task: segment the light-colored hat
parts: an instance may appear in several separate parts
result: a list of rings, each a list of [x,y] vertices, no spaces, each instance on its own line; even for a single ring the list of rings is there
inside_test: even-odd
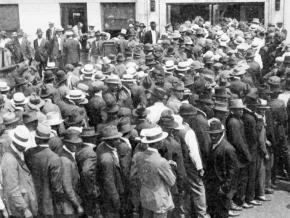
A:
[[[230,99],[230,103],[229,106],[230,104],[229,108],[232,109],[242,109],[246,107],[243,103],[242,99],[232,99],[231,101]]]
[[[230,40],[231,39],[227,36],[229,35],[224,34],[222,35],[221,36],[218,40],[221,47],[222,46],[227,46],[227,44]]]
[[[256,24],[260,24],[260,22],[259,18],[253,18],[252,23]]]
[[[164,69],[167,70],[171,70],[175,69],[176,65],[174,65],[174,61],[173,60],[169,60],[165,62],[165,64]]]
[[[81,90],[77,90],[78,89],[74,90],[69,90],[68,94],[66,96],[67,99],[74,100],[85,99],[85,95]]]
[[[126,35],[127,34],[127,30],[123,28],[122,28],[120,32],[120,34]]]
[[[56,67],[56,66],[55,62],[48,62],[46,68],[47,69],[55,69]]]
[[[0,81],[0,92],[5,92],[10,90],[10,87],[6,84],[8,83],[4,81]]]
[[[246,51],[249,47],[246,43],[242,43],[237,46],[237,50],[239,50]]]
[[[91,64],[88,64],[84,65],[84,66],[81,70],[81,72],[85,75],[91,75],[95,73],[97,71],[93,68],[95,67]]]
[[[65,33],[66,36],[73,36],[74,35],[73,31],[69,30],[68,29]]]
[[[109,76],[108,76],[105,82],[109,84],[121,84],[121,80],[119,76],[114,74],[113,74]]]
[[[216,118],[211,118],[213,119],[208,120],[209,130],[205,132],[208,132],[210,134],[214,134],[221,133],[225,131],[225,129],[220,120]]]
[[[235,44],[239,45],[245,42],[245,39],[243,37],[239,36],[237,36],[234,41]]]
[[[12,104],[16,106],[19,106],[24,105],[28,103],[28,99],[26,98],[22,92],[18,92],[13,95],[13,99],[11,101]]]
[[[94,75],[95,79],[97,80],[101,80],[102,81],[106,79],[106,77],[103,73],[102,71],[97,71]]]
[[[53,111],[52,112],[48,112],[46,115],[47,119],[45,122],[45,124],[52,126],[61,125],[59,124],[63,123],[63,119],[61,119],[61,114],[59,112]]]
[[[136,75],[136,71],[137,73],[136,68],[130,67],[131,68],[127,68],[126,73],[127,74],[132,75]]]
[[[147,130],[144,134],[144,138],[141,139],[141,142],[147,144],[155,143],[164,140],[168,135],[168,133],[162,131],[161,127],[159,126],[158,126],[148,129]]]
[[[46,124],[40,123],[39,123],[35,132],[35,138],[46,140],[49,140],[53,135],[51,130],[52,130],[50,126]]]
[[[136,82],[136,79],[134,79],[134,75],[130,74],[124,74],[122,77],[121,81],[124,82]]]
[[[184,61],[185,62],[179,62],[177,66],[174,68],[178,71],[187,71],[191,68],[188,66],[188,63]]]
[[[251,45],[251,46],[253,49],[257,49],[259,47],[259,43],[258,42],[254,40]]]
[[[103,57],[102,62],[103,60],[103,64],[110,64],[111,62],[111,61],[108,57],[104,56],[106,57]]]
[[[126,68],[136,68],[137,70],[138,66],[136,63],[137,62],[135,62],[130,61],[126,63]]]
[[[23,125],[19,125],[12,131],[11,136],[12,142],[16,143],[16,144],[21,146],[25,148],[28,148],[29,146],[29,139],[30,133],[28,129]]]

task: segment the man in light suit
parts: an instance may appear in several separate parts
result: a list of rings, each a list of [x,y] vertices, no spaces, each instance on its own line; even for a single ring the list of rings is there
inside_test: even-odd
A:
[[[160,36],[160,34],[157,30],[156,32],[156,23],[154,21],[150,22],[150,24],[151,30],[150,30],[145,33],[144,44],[148,43],[152,44],[156,44]]]
[[[45,68],[48,60],[48,56],[49,44],[47,40],[43,38],[43,33],[41,29],[39,28],[36,33],[37,35],[37,39],[34,40],[33,43],[34,48],[35,52],[35,61],[39,62],[39,70],[40,76],[42,71]]]

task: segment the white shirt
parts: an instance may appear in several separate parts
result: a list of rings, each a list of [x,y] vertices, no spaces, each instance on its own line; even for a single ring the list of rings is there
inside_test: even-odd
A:
[[[261,69],[263,69],[263,63],[261,57],[261,55],[257,53],[256,53],[254,58],[254,62],[255,61],[259,64]]]
[[[151,30],[152,40],[152,44],[156,44],[157,42],[157,34],[155,30]]]
[[[40,47],[42,39],[43,38],[38,39],[40,38],[37,38],[38,46]]]
[[[290,91],[286,91],[282,93],[278,96],[278,99],[282,100],[285,104],[286,107],[288,102],[288,101],[290,97]]]
[[[147,109],[149,112],[147,116],[148,122],[149,120],[152,124],[156,124],[160,119],[161,115],[162,112],[166,110],[170,110],[169,108],[165,106],[162,102],[156,102],[155,104],[147,108]]]
[[[19,38],[18,39],[19,43],[22,44],[23,38],[23,37]]]
[[[184,140],[185,140],[186,144],[188,147],[189,151],[189,155],[192,161],[195,165],[198,171],[199,170],[203,169],[203,166],[199,149],[199,145],[197,140],[195,132],[190,128],[188,128],[190,129],[186,132]],[[184,125],[188,126],[189,125],[185,123]]]

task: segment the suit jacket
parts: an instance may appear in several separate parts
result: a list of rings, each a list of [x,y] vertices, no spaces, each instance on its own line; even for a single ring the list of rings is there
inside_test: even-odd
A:
[[[150,29],[149,32],[148,30],[145,34],[144,40],[144,44],[148,43],[153,44],[152,38],[152,34]],[[160,37],[160,34],[156,29],[156,38],[157,42]]]
[[[146,34],[145,30],[143,31],[138,31],[137,37],[139,40],[139,42],[144,44],[145,40],[145,34]]]
[[[58,155],[56,154],[47,147],[38,146],[33,148],[28,149],[25,155],[26,162],[29,169],[30,169],[35,186],[38,203],[39,211],[38,215],[54,215],[57,210],[57,201],[63,193],[62,184],[62,172],[61,161]]]
[[[64,59],[65,64],[77,64],[80,60],[80,45],[79,41],[78,41],[74,39],[67,39],[64,43],[63,47],[63,51]]]
[[[62,176],[62,183],[64,191],[64,196],[62,199],[62,214],[67,215],[72,215],[77,214],[76,208],[77,209],[81,204],[81,200],[79,196],[80,190],[79,191],[80,183],[80,176],[79,174],[77,165],[75,160],[73,156],[65,150],[64,149],[60,155],[61,160],[63,169]]]
[[[249,145],[249,149],[251,153],[252,154],[256,152],[257,152],[258,146],[258,141],[257,122],[257,118],[255,114],[251,111],[245,108],[242,119],[244,123],[244,127],[246,140],[248,145]]]
[[[118,154],[116,157],[116,151],[114,152],[112,148],[103,141],[98,147],[96,151],[97,155],[98,155],[97,160],[98,160],[97,165],[97,175],[99,176],[99,180],[100,186],[104,188],[101,191],[101,197],[104,209],[104,210],[109,211],[115,212],[120,210],[121,206],[121,198],[124,193],[124,185],[122,179],[120,164]]]
[[[53,33],[52,34],[52,30],[50,28],[46,30],[46,38],[48,41],[52,40],[55,34],[55,29]]]
[[[239,161],[240,167],[243,167],[247,165],[251,160],[251,156],[245,135],[245,130],[243,121],[234,115],[232,114],[230,115],[229,115],[226,121],[226,133],[228,141],[233,145],[236,150],[238,159]]]
[[[24,60],[30,60],[32,58],[33,54],[33,50],[31,46],[31,44],[26,37],[23,37],[22,42],[20,45],[21,50],[24,58]]]
[[[93,149],[93,145],[87,144],[89,143],[84,143],[82,148],[78,151],[77,151],[75,156],[79,171],[80,177],[80,190],[83,190],[80,194],[81,197],[83,202],[84,202],[83,207],[84,205],[85,213],[88,215],[92,215],[95,208],[95,203],[100,194],[100,191],[97,182],[96,168],[97,162],[97,156]]]
[[[40,46],[38,43],[38,39],[35,39],[33,43],[34,44],[35,56],[35,60],[39,62],[44,62],[46,63],[48,59],[49,43],[46,39],[41,39]]]
[[[32,213],[35,217],[37,214],[38,208],[36,194],[35,189],[32,178],[30,172],[25,163],[13,149],[9,146],[9,151],[5,153],[1,162],[3,179],[3,200],[6,206],[9,215],[17,217],[24,217],[24,212],[27,207]]]
[[[137,174],[140,180],[141,184],[140,196],[142,207],[147,209],[156,213],[165,213],[170,210],[174,208],[174,204],[172,198],[170,187],[174,185],[176,179],[169,164],[166,159],[162,158],[158,151],[153,151],[148,149],[143,152],[138,152],[134,155],[132,164],[131,173],[132,178]]]
[[[237,172],[238,166],[238,161],[234,147],[233,147],[224,137],[218,145],[214,145],[210,152],[210,157],[207,170],[205,175],[205,179],[207,184],[208,189],[214,192],[220,189],[225,193],[228,198],[231,199],[234,193],[233,190],[235,190],[235,177]]]

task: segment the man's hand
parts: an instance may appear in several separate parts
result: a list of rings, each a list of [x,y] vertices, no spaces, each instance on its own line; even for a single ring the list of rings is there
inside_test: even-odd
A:
[[[82,215],[84,212],[84,210],[80,205],[77,209],[77,211],[78,215]]]
[[[204,175],[204,171],[205,170],[202,169],[198,170],[198,173],[200,177],[203,177]]]
[[[28,209],[26,209],[24,213],[25,218],[33,218],[33,216],[30,210]]]

